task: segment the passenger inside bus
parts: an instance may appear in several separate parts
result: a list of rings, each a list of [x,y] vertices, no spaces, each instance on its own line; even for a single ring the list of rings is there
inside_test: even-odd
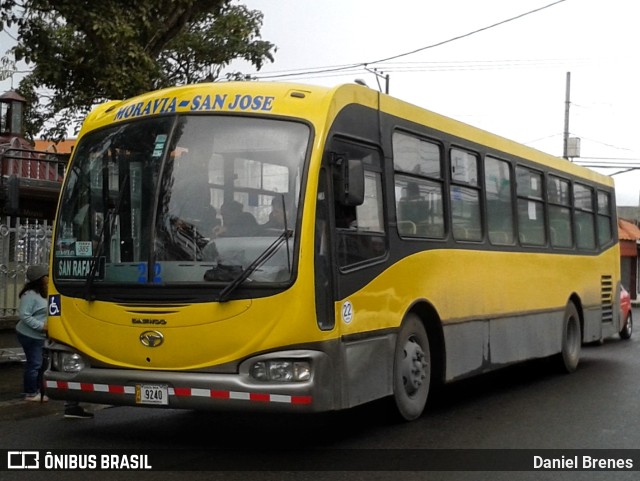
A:
[[[223,220],[223,226],[216,230],[218,236],[222,236],[235,237],[256,235],[258,228],[258,223],[251,213],[243,211],[243,205],[237,201],[234,200],[223,203],[220,210]]]
[[[210,193],[208,184],[204,184],[195,182],[190,186],[184,186],[188,193],[190,189],[190,197],[186,198],[180,209],[179,218],[185,222],[195,227],[204,238],[212,238],[214,230],[221,223],[217,218],[217,211],[210,203]]]
[[[261,225],[262,228],[269,230],[274,230],[283,231],[285,227],[285,216],[283,208],[283,200],[281,196],[277,196],[273,198],[271,203],[272,209],[269,215],[269,218],[267,222]]]
[[[213,238],[214,230],[220,224],[216,211],[211,202],[211,188],[209,184],[209,160],[211,156],[210,148],[195,144],[188,153],[183,153],[177,159],[174,174],[175,183],[171,190],[171,195],[174,214],[180,219],[196,228],[199,234],[205,238]]]
[[[408,235],[413,235],[417,234],[418,226],[424,225],[428,219],[428,202],[421,196],[418,184],[414,182],[409,182],[406,187],[405,195],[399,200],[398,209],[398,227],[401,234]]]

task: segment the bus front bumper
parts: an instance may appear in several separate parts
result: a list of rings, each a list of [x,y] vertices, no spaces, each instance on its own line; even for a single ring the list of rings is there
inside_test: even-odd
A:
[[[70,373],[53,370],[51,365],[45,374],[45,386],[47,395],[51,398],[101,404],[114,405],[204,410],[245,410],[287,412],[317,412],[337,409],[333,372],[330,357],[321,351],[301,350],[275,352],[254,357],[241,363],[237,373],[214,373],[202,371],[166,371],[86,367],[75,373]],[[263,382],[255,380],[249,374],[249,366],[258,361],[285,359],[307,359],[312,367],[312,373],[309,380],[294,382]]]

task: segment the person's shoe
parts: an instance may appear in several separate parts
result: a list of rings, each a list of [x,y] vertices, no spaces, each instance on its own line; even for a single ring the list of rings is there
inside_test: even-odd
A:
[[[24,399],[25,401],[34,402],[48,402],[49,398],[45,395],[42,395],[38,393],[39,394],[25,396]]]
[[[67,418],[86,419],[90,419],[94,417],[94,414],[86,411],[80,406],[75,406],[71,407],[65,408],[64,417]]]

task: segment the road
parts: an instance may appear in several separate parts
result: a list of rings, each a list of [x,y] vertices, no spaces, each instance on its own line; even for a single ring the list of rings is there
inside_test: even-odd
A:
[[[53,401],[46,406],[26,406],[22,403],[0,402],[0,410],[15,409],[11,417],[0,415],[0,449],[95,449],[160,450],[164,454],[163,465],[178,470],[201,465],[215,471],[215,460],[237,466],[238,472],[154,472],[91,472],[92,479],[185,479],[261,480],[265,479],[300,480],[334,479],[473,480],[637,480],[640,476],[637,471],[547,472],[520,471],[512,472],[463,471],[468,450],[529,450],[543,454],[545,449],[562,450],[607,449],[616,454],[619,450],[640,449],[640,421],[637,407],[640,390],[640,336],[637,331],[629,342],[613,338],[598,346],[584,346],[578,371],[570,375],[559,374],[545,361],[533,362],[446,386],[423,417],[411,423],[401,423],[389,414],[384,401],[343,412],[308,416],[296,416],[232,413],[196,413],[187,411],[116,407],[98,409],[94,420],[66,420],[61,417],[62,403]],[[412,461],[412,455],[432,455],[431,449],[453,449],[460,458],[461,472],[421,472],[422,465]],[[310,467],[302,466],[292,449],[311,450]],[[87,472],[64,472],[64,479],[86,479]],[[2,479],[26,479],[23,472],[2,473]],[[52,479],[50,472],[33,472],[28,479]],[[235,459],[245,449],[255,450],[256,458]],[[508,456],[510,451],[486,451],[486,456]],[[357,458],[356,464],[343,464],[345,454]],[[640,453],[635,453],[635,469],[640,469]],[[277,450],[271,462],[265,453],[270,449]],[[227,457],[220,457],[221,450],[234,450]],[[4,379],[11,369],[0,367]],[[298,467],[300,472],[287,471],[287,466]],[[285,471],[262,472],[274,467]],[[326,471],[339,468],[353,469],[349,471]],[[620,451],[622,459],[629,453]]]

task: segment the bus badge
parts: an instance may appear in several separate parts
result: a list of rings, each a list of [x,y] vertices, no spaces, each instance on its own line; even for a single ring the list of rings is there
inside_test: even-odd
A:
[[[163,344],[164,338],[160,332],[156,331],[144,331],[140,336],[140,341],[144,346],[154,348],[152,347],[157,347]]]

